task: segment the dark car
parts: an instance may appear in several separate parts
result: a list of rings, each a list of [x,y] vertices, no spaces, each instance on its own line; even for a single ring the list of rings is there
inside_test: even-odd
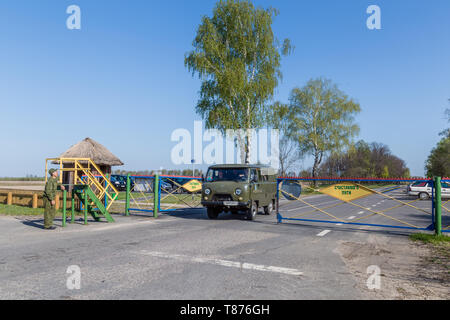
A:
[[[111,182],[118,191],[125,191],[126,189],[127,180],[127,176],[113,174],[112,176],[111,174],[110,180]],[[132,184],[133,183],[131,179],[130,184]]]

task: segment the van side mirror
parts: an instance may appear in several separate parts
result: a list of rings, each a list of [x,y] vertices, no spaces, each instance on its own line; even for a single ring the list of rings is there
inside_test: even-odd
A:
[[[204,182],[205,180],[205,178],[203,174],[201,176],[201,181]]]

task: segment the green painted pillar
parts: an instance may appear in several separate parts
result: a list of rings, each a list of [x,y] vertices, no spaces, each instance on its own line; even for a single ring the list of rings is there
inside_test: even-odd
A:
[[[130,174],[127,175],[126,190],[126,198],[125,211],[125,215],[128,216],[129,216],[130,200],[131,185],[130,178]]]
[[[104,199],[104,207],[106,208],[108,205],[108,197],[106,193],[105,192]],[[107,181],[104,181],[104,186],[106,190],[108,189],[108,185]],[[110,178],[109,174],[106,174],[105,176],[109,181],[110,179]]]
[[[154,178],[154,204],[153,217],[156,218],[158,217],[159,199],[159,175],[155,175]]]
[[[437,235],[441,235],[442,233],[442,219],[441,221],[442,214],[441,193],[441,178],[436,176],[434,181],[435,187],[435,234]]]
[[[66,209],[67,195],[67,191],[65,190],[63,190],[63,212],[62,223],[62,227],[65,227],[66,225],[66,211],[67,207]]]
[[[87,185],[84,190],[84,195],[83,193],[84,200],[84,204],[83,208],[84,214],[84,223],[85,225],[89,224],[87,222],[88,206],[88,202],[87,189]]]
[[[69,223],[74,223],[75,217],[75,192],[76,191],[72,190],[71,207],[71,222]]]

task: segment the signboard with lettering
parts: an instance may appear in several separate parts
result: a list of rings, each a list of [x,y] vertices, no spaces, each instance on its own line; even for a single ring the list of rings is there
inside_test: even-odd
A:
[[[371,189],[361,186],[355,184],[350,182],[345,182],[330,186],[320,190],[320,192],[331,196],[340,200],[346,201],[350,201],[365,197],[375,193]]]
[[[190,192],[194,192],[198,191],[202,189],[202,185],[200,181],[194,179],[192,180],[191,180],[182,186],[185,189]]]

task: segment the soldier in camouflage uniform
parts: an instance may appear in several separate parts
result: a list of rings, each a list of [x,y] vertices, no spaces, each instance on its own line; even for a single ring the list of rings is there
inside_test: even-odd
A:
[[[57,179],[58,175],[58,171],[54,169],[49,169],[49,173],[51,177],[47,181],[45,186],[45,190],[43,195],[44,205],[45,210],[44,211],[44,229],[51,230],[56,229],[53,225],[53,221],[56,213],[56,208],[55,204],[56,192],[59,186],[61,190],[65,190],[65,187],[60,184]]]

